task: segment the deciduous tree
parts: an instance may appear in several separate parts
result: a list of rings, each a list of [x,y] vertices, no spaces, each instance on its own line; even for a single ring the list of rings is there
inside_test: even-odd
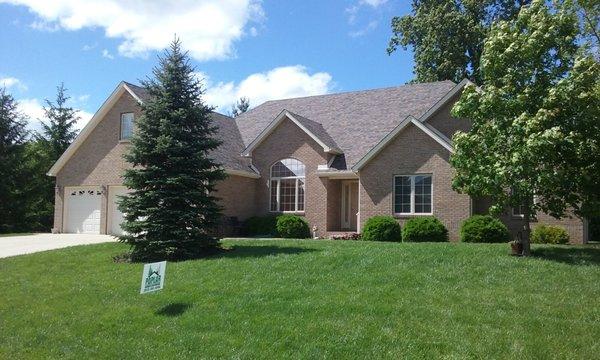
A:
[[[576,11],[571,2],[549,6],[544,0],[534,0],[531,5],[522,9],[515,21],[501,21],[494,25],[485,43],[481,64],[482,87],[467,86],[453,109],[453,116],[472,119],[472,130],[467,133],[458,132],[453,138],[456,150],[451,160],[457,171],[453,184],[456,190],[476,196],[490,196],[494,203],[492,211],[497,213],[509,207],[522,207],[524,214],[522,237],[525,255],[529,254],[530,219],[539,210],[556,217],[565,216],[571,211],[580,216],[597,213],[599,208],[600,140],[600,69],[598,63],[580,48],[580,36]]]

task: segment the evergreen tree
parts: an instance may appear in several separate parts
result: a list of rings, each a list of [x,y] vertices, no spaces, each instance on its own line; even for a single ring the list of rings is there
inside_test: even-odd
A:
[[[231,116],[235,118],[236,117],[245,112],[249,109],[250,104],[249,99],[245,97],[241,97],[232,107],[231,112]]]
[[[42,132],[38,137],[47,145],[51,161],[54,162],[59,158],[73,141],[77,135],[75,128],[75,124],[80,118],[77,114],[78,111],[66,105],[70,98],[66,93],[67,89],[65,88],[62,82],[57,88],[56,100],[55,103],[47,99],[45,100],[46,104],[44,108],[44,113],[48,123],[41,122]]]
[[[70,145],[77,135],[75,124],[80,119],[76,110],[66,105],[70,98],[62,82],[57,88],[55,103],[47,99],[44,108],[44,116],[47,122],[40,121],[42,132],[35,135],[35,141],[29,143],[26,148],[26,167],[29,174],[29,179],[26,185],[27,189],[27,222],[31,230],[40,231],[47,231],[52,227],[55,195],[55,178],[47,176],[46,173]]]
[[[194,68],[190,65],[187,53],[182,53],[180,41],[176,39],[163,57],[159,57],[159,66],[153,69],[154,78],[141,82],[151,97],[142,105],[143,115],[138,118],[129,150],[124,157],[133,167],[124,173],[124,184],[133,191],[120,199],[120,208],[126,216],[122,226],[126,233],[120,240],[132,246],[132,259],[136,261],[165,259],[172,260],[193,258],[209,252],[218,246],[218,240],[213,234],[220,216],[220,208],[214,195],[216,182],[225,178],[224,170],[208,155],[221,144],[214,136],[216,129],[211,120],[211,110],[201,99],[203,92],[201,84],[194,75]]]
[[[18,104],[12,96],[4,88],[0,88],[0,209],[0,232],[4,232],[23,231],[26,224],[25,221],[26,203],[23,199],[23,189],[22,184],[25,180],[24,175],[23,159],[24,155],[24,143],[28,137],[28,133],[26,129],[26,119],[18,110]]]

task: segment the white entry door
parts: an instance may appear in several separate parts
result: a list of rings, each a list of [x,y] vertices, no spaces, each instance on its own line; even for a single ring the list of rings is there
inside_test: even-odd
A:
[[[342,184],[342,219],[341,223],[342,227],[342,230],[357,231],[357,224],[358,202],[358,181],[343,181]]]
[[[100,230],[101,204],[101,192],[99,187],[65,187],[65,232],[70,233],[99,234]]]
[[[123,234],[124,232],[121,227],[121,223],[123,222],[124,218],[123,213],[118,209],[118,205],[117,201],[119,200],[118,196],[125,195],[128,191],[126,187],[122,186],[109,186],[108,194],[108,233],[114,235],[118,236]]]

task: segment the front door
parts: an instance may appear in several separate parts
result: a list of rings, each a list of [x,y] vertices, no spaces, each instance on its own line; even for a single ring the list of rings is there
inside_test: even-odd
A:
[[[342,230],[353,231],[357,231],[358,196],[358,181],[344,181],[342,184]]]

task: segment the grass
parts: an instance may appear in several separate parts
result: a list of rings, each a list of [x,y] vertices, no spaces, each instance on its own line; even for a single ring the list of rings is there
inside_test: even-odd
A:
[[[106,244],[75,247],[0,260],[0,358],[333,358],[587,358],[598,358],[600,353],[600,247],[535,246],[533,258],[507,257],[508,245],[458,244],[405,244],[341,241],[227,240],[224,244],[235,249],[215,258],[167,264],[165,290],[139,296],[142,264],[113,263],[112,257],[127,250],[123,244]]]

